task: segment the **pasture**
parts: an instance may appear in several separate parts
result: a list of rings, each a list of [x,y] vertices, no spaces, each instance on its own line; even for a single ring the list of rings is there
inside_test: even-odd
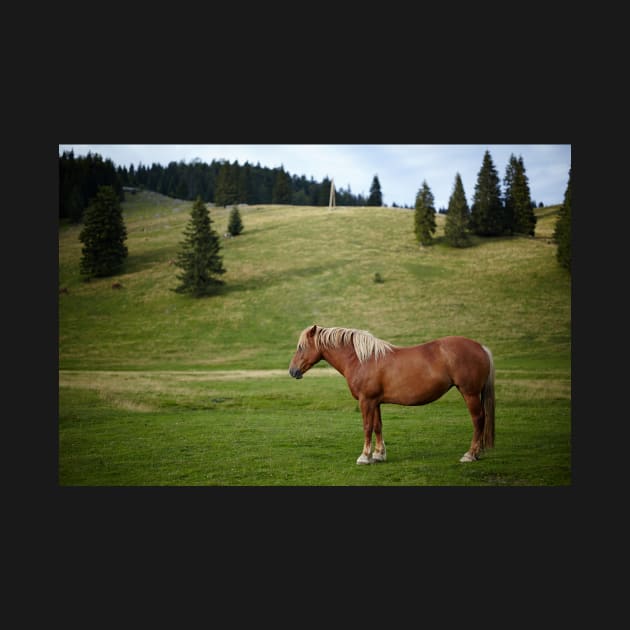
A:
[[[421,249],[413,239],[413,211],[389,208],[241,207],[245,231],[236,238],[222,240],[226,284],[219,296],[198,300],[172,293],[177,269],[172,266],[192,204],[147,192],[129,197],[123,206],[130,255],[122,275],[84,283],[79,276],[80,226],[61,225],[59,232],[59,286],[68,290],[59,295],[59,485],[221,485],[228,486],[377,485],[430,486],[503,485],[567,485],[571,483],[571,331],[570,276],[555,263],[555,246],[550,243],[558,207],[540,209],[536,238],[474,239],[472,247],[456,251],[441,242],[444,216],[438,216],[437,244]],[[458,460],[470,443],[472,428],[466,406],[456,389],[424,408],[383,405],[383,433],[388,450],[388,462],[367,467],[354,464],[362,446],[361,414],[342,377],[322,362],[298,382],[288,376],[287,369],[301,330],[310,324],[363,328],[396,345],[409,345],[451,334],[470,336],[491,348],[496,364],[496,446],[477,462],[462,465]],[[230,209],[210,208],[215,230],[225,233]],[[373,282],[377,272],[384,282]]]

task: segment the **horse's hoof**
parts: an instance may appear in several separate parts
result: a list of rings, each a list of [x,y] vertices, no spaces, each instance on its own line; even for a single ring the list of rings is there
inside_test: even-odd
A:
[[[373,460],[371,456],[368,456],[364,454],[361,454],[355,463],[360,464],[369,464],[373,463]]]
[[[386,460],[386,453],[384,452],[380,453],[377,452],[373,453],[372,458],[373,462],[385,462]]]
[[[459,461],[462,462],[470,462],[478,460],[478,457],[467,452],[461,457]]]

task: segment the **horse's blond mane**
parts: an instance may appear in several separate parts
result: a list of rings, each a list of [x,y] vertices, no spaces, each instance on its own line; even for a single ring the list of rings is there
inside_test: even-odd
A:
[[[324,328],[317,326],[313,337],[315,345],[318,350],[330,349],[352,344],[360,362],[364,362],[372,356],[377,360],[388,352],[392,350],[392,344],[377,338],[367,331],[347,328],[337,327]],[[308,344],[308,334],[312,327],[308,327],[301,334],[298,343],[298,348],[305,348]]]

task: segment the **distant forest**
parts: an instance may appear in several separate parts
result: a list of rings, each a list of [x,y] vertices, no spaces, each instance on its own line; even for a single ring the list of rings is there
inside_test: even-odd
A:
[[[174,198],[194,201],[198,196],[205,202],[220,206],[239,204],[282,204],[328,206],[331,182],[327,177],[321,183],[303,176],[292,175],[282,168],[268,168],[246,162],[241,166],[238,161],[214,160],[209,164],[197,159],[190,162],[170,162],[166,167],[155,163],[150,166],[140,164],[136,167],[115,166],[112,161],[97,154],[75,157],[73,151],[62,153],[59,159],[60,177],[60,218],[67,218],[73,222],[81,221],[85,209],[101,185],[111,185],[123,201],[126,188],[150,190]],[[336,204],[342,206],[363,206],[372,205],[369,198],[335,186]]]

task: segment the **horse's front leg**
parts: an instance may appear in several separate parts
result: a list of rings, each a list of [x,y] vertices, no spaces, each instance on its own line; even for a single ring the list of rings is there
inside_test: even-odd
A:
[[[372,433],[377,425],[380,434],[380,409],[378,404],[374,401],[362,397],[359,402],[363,420],[364,440],[363,450],[357,460],[356,464],[370,464],[374,462],[371,450],[372,446]]]
[[[380,405],[377,405],[374,417],[373,429],[375,437],[375,448],[372,457],[373,462],[382,462],[386,461],[386,450],[384,441],[382,435],[382,422]]]

